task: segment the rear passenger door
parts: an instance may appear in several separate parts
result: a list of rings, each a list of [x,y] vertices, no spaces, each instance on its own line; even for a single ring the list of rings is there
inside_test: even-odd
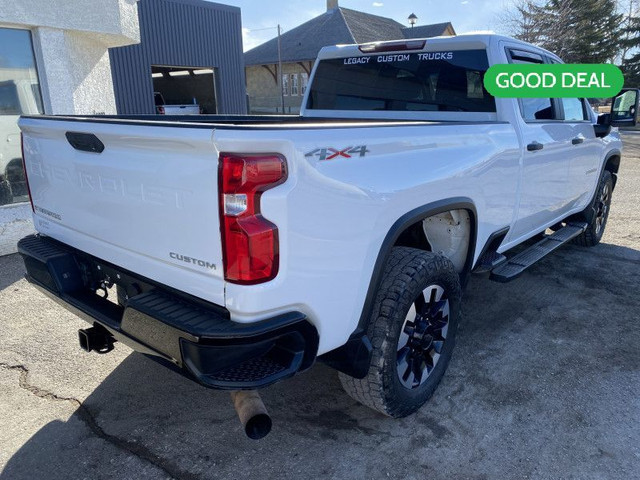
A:
[[[572,148],[571,140],[572,128],[562,122],[562,107],[557,99],[543,98],[518,99],[521,118],[520,124],[523,146],[522,172],[519,207],[514,224],[509,234],[509,241],[526,238],[543,230],[550,224],[562,218],[571,207],[574,194],[568,190],[569,173]],[[507,55],[512,63],[545,63],[545,58],[536,52],[507,47]]]

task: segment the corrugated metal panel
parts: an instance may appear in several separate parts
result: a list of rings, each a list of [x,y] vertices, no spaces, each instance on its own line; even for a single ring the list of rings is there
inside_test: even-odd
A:
[[[110,49],[110,56],[117,108],[119,114],[155,114],[151,65],[199,67],[213,67],[217,69],[216,85],[218,110],[223,114],[246,113],[246,92],[242,48],[241,14],[239,8],[207,2],[202,0],[140,0],[138,4],[141,44]]]

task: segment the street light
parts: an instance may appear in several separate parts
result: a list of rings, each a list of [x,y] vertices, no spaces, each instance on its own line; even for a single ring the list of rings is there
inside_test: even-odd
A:
[[[408,18],[408,22],[410,23],[411,27],[412,29],[416,23],[418,19],[418,18],[413,12]]]

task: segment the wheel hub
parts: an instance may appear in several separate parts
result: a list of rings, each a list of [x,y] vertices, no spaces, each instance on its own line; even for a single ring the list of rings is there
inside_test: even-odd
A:
[[[400,381],[407,388],[411,389],[419,387],[426,380],[438,361],[446,338],[449,320],[449,301],[443,288],[438,285],[431,285],[424,290],[413,303],[403,324],[398,342],[397,355],[397,370]]]

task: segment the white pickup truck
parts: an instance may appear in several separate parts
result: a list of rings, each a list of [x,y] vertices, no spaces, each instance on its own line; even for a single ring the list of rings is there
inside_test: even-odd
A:
[[[168,105],[164,99],[163,95],[158,92],[154,92],[154,101],[156,109],[156,113],[160,115],[197,115],[201,113],[199,105],[195,103],[191,104],[182,104]]]
[[[491,97],[483,87],[483,74],[495,63],[556,63],[562,61],[552,53],[514,39],[493,35],[462,36],[323,48],[316,62],[300,117],[22,117],[20,124],[37,236],[26,237],[18,244],[31,282],[94,325],[79,333],[82,348],[106,353],[119,340],[210,387],[237,390],[261,388],[309,368],[318,359],[337,369],[346,392],[362,403],[394,418],[409,415],[426,402],[441,379],[452,355],[464,285],[472,272],[490,272],[491,278],[503,282],[516,278],[525,268],[569,240],[589,247],[601,241],[620,164],[622,144],[615,126],[634,124],[639,92],[631,89],[615,99],[612,115],[597,117],[584,99],[500,99]]]

